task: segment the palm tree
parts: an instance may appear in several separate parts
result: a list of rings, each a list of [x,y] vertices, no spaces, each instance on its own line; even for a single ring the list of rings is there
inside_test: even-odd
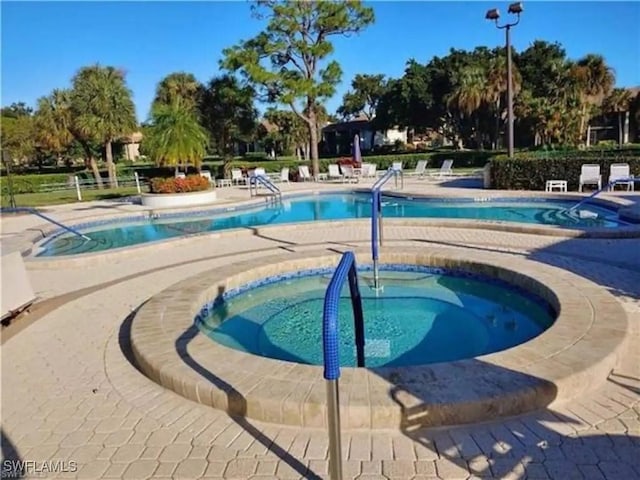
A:
[[[631,92],[622,88],[616,88],[611,91],[608,97],[606,97],[603,103],[603,111],[616,113],[618,120],[618,142],[620,147],[622,147],[624,142],[623,135],[623,116],[629,111],[632,98]]]
[[[72,120],[69,107],[69,91],[56,89],[49,96],[38,99],[36,112],[34,116],[36,141],[39,147],[54,154],[58,159],[69,146],[74,139],[71,131],[72,127]]]
[[[495,136],[494,149],[496,148],[500,134],[500,124],[503,117],[503,97],[506,96],[508,80],[506,61],[505,57],[501,56],[494,56],[489,62],[487,71],[484,98],[493,107],[495,116]],[[520,92],[522,83],[522,77],[516,66],[512,64],[512,91],[514,96]]]
[[[137,124],[131,91],[127,88],[123,72],[112,67],[103,67],[96,65],[82,68],[73,79],[73,87],[71,97],[71,108],[75,126],[79,133],[98,142],[104,146],[105,156],[109,178],[109,182],[112,187],[117,186],[117,181],[115,169],[113,162],[112,142],[120,137],[130,134],[137,129]]]
[[[170,104],[157,104],[151,112],[151,125],[148,129],[148,134],[143,141],[150,156],[158,165],[173,165],[177,174],[180,165],[193,164],[199,169],[208,143],[208,134],[198,121],[196,114],[188,102],[180,97],[176,97]]]
[[[487,78],[485,70],[480,67],[473,66],[463,68],[460,73],[457,84],[447,101],[449,108],[454,108],[460,112],[460,116],[470,118],[474,117],[474,115],[486,101],[487,87]],[[481,147],[482,143],[479,128],[480,115],[475,115],[475,136],[477,145]]]
[[[591,106],[600,104],[612,89],[615,82],[615,76],[612,69],[605,62],[603,56],[595,54],[588,54],[570,67],[570,74],[579,90],[582,103],[582,112],[580,126],[580,136],[584,135],[585,127],[589,121]]]
[[[188,105],[195,109],[200,103],[203,91],[203,85],[197,80],[193,74],[184,72],[176,72],[170,74],[161,80],[157,85],[155,97],[153,101],[152,108],[157,105],[162,104],[168,105],[172,103],[176,98],[180,97]]]

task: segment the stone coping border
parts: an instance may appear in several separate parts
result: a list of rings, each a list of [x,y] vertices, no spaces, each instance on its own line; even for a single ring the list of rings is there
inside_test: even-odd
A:
[[[342,368],[340,402],[345,428],[411,428],[469,423],[520,414],[579,396],[603,382],[616,365],[627,338],[627,315],[613,296],[594,283],[561,269],[496,253],[476,253],[454,248],[409,248],[400,252],[384,248],[381,252],[381,263],[403,263],[469,271],[509,282],[545,299],[558,313],[557,321],[538,337],[511,349],[467,360],[421,366],[364,369]],[[231,349],[218,344],[200,332],[193,322],[201,307],[223,292],[265,277],[301,270],[338,265],[339,254],[332,255],[325,252],[281,254],[221,267],[180,282],[154,296],[139,309],[132,323],[131,344],[138,367],[155,382],[191,400],[238,415],[273,423],[313,427],[326,427],[326,388],[321,366],[310,366],[261,357]],[[359,262],[368,263],[369,253],[365,248],[355,251]]]

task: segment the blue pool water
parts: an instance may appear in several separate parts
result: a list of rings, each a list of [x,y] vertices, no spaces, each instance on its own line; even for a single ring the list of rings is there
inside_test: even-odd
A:
[[[458,360],[507,349],[537,336],[553,323],[554,316],[550,308],[540,300],[505,284],[491,280],[423,267],[412,267],[414,271],[390,271],[383,265],[381,276],[383,291],[377,293],[369,287],[373,277],[370,271],[359,272],[365,323],[365,360],[368,367],[415,365]],[[207,306],[195,320],[201,331],[217,342],[228,347],[262,356],[305,364],[322,365],[322,316],[324,295],[332,272],[285,278],[218,301],[216,305]],[[355,366],[353,314],[347,285],[342,292],[339,313],[341,366]]]
[[[308,196],[285,200],[279,205],[263,205],[246,209],[223,212],[204,212],[200,214],[185,214],[173,215],[158,219],[148,219],[118,223],[114,221],[106,224],[91,223],[75,227],[90,236],[90,241],[65,233],[54,238],[43,245],[43,249],[37,256],[53,256],[95,252],[193,234],[228,229],[301,222],[358,218],[369,218],[371,214],[371,196],[366,193],[353,194],[337,194]],[[412,199],[396,197],[383,197],[383,213],[384,217],[444,218],[516,222],[576,228],[603,227],[613,228],[626,224],[617,219],[615,212],[606,208],[589,204],[584,208],[590,212],[589,218],[582,218],[579,213],[566,211],[575,201],[540,201],[520,199],[484,201],[429,199]]]

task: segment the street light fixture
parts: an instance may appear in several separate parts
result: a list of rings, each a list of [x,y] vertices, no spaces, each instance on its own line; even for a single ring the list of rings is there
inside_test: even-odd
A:
[[[523,11],[523,7],[521,2],[517,2],[509,5],[508,9],[508,13],[516,15],[517,17],[516,21],[512,23],[507,23],[503,25],[498,25],[500,14],[498,9],[489,9],[484,17],[488,20],[494,21],[498,29],[505,29],[506,35],[507,67],[507,115],[508,137],[508,157],[513,158],[514,143],[513,116],[513,96],[512,73],[511,41],[510,36],[510,30],[520,22],[520,15]]]

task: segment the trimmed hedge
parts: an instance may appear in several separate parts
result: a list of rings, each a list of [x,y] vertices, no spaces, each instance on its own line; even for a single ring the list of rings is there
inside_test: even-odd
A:
[[[546,180],[567,180],[567,186],[569,190],[577,190],[579,185],[579,177],[582,165],[591,163],[600,165],[603,186],[607,183],[611,164],[616,163],[629,163],[631,175],[640,176],[640,155],[610,155],[597,157],[592,155],[572,155],[542,158],[529,155],[516,155],[512,160],[505,157],[492,159],[490,174],[492,188],[510,190],[545,190]]]

